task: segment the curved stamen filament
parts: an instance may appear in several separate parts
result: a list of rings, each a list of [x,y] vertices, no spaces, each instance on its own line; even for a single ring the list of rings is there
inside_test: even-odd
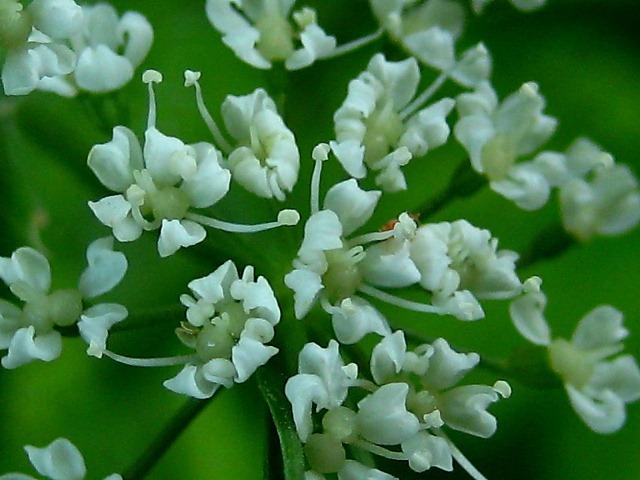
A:
[[[391,451],[385,448],[360,439],[354,442],[353,441],[353,445],[376,455],[393,460],[405,461],[408,459],[404,453]]]
[[[99,347],[95,345],[91,345],[88,350],[88,354],[99,358],[104,355],[119,363],[131,366],[140,367],[158,367],[183,365],[197,361],[197,355],[190,355],[170,357],[152,358],[136,358],[124,356]]]
[[[374,32],[370,34],[339,46],[329,55],[325,57],[322,57],[323,59],[334,58],[351,52],[357,49],[375,41],[381,37],[384,32],[384,28],[380,28]]]
[[[328,144],[324,143],[320,143],[312,150],[312,157],[315,162],[314,168],[312,173],[310,191],[310,209],[312,215],[319,212],[320,208],[320,203],[319,199],[320,193],[320,184],[322,169],[322,163],[328,159],[328,155],[330,148]]]
[[[185,218],[215,229],[236,233],[253,233],[272,229],[284,226],[294,226],[299,222],[300,216],[296,210],[286,209],[279,212],[277,221],[251,225],[232,223],[193,213],[187,213]]]
[[[361,235],[352,239],[348,240],[347,243],[349,246],[353,246],[382,241],[386,240],[390,238],[394,237],[394,229],[380,232],[373,232]]]
[[[448,79],[449,73],[445,71],[438,76],[431,85],[410,103],[400,114],[400,118],[404,120],[415,112],[434,95],[437,91],[444,83]]]
[[[155,70],[146,70],[142,76],[142,81],[148,85],[149,104],[149,108],[147,125],[147,129],[154,128],[156,123],[156,104],[155,93],[153,88],[153,84],[162,82],[163,78],[161,73]]]
[[[452,456],[456,461],[470,476],[476,480],[488,480],[464,455],[457,447],[442,431],[437,429],[433,429],[432,432],[439,437],[444,439],[448,443],[450,450]]]
[[[446,309],[432,305],[415,302],[401,298],[378,289],[369,285],[363,284],[359,286],[358,290],[370,296],[389,304],[410,310],[425,313],[434,313],[440,315],[446,315],[450,313]]]
[[[196,94],[196,101],[197,107],[202,118],[213,136],[216,143],[227,155],[232,151],[231,145],[227,142],[205,104],[203,99],[202,92],[198,79],[200,78],[200,72],[186,70],[184,73],[185,80],[184,87],[194,86]]]

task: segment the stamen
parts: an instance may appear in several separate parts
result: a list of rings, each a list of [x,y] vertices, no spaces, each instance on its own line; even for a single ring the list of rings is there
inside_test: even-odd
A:
[[[119,363],[131,366],[142,367],[158,367],[182,365],[192,362],[197,361],[197,355],[190,355],[159,358],[134,358],[120,355],[102,348],[92,341],[87,351],[88,355],[100,358],[104,355]]]
[[[376,455],[393,460],[405,461],[408,459],[404,453],[396,452],[387,449],[377,445],[371,443],[365,440],[359,439],[351,444]]]
[[[415,112],[434,95],[448,78],[449,73],[445,71],[440,74],[429,87],[411,102],[400,114],[400,118],[404,120]]]
[[[201,72],[186,70],[184,73],[185,80],[184,87],[194,86],[196,93],[196,101],[197,107],[204,121],[214,138],[219,147],[228,155],[232,150],[231,145],[227,142],[205,104],[203,99],[201,87],[198,81],[201,75]]]
[[[148,85],[149,97],[149,111],[148,116],[147,129],[154,128],[156,123],[156,104],[155,95],[153,87],[153,83],[161,83],[163,79],[162,74],[155,70],[146,70],[142,76],[142,82]]]
[[[377,232],[373,232],[361,235],[350,240],[346,243],[350,246],[362,245],[368,243],[383,241],[388,239],[394,237],[394,230],[386,230],[388,231]]]
[[[320,209],[319,198],[320,183],[322,168],[322,163],[328,159],[328,154],[330,150],[330,146],[325,143],[320,143],[313,148],[312,157],[315,162],[314,168],[311,179],[310,196],[310,204],[311,214],[318,213]]]
[[[425,313],[435,313],[439,315],[447,315],[449,312],[445,309],[433,305],[425,304],[404,299],[388,293],[366,284],[362,284],[358,288],[359,291],[384,302],[393,305],[410,310]]]
[[[384,32],[384,28],[380,28],[374,32],[370,34],[342,45],[333,50],[331,54],[325,57],[322,57],[322,59],[334,58],[351,52],[366,45],[375,41],[381,37]]]
[[[285,209],[279,212],[278,217],[276,221],[259,224],[249,225],[232,223],[193,213],[187,213],[186,218],[206,226],[220,230],[236,233],[253,233],[272,229],[284,226],[296,226],[300,219],[300,215],[296,210],[290,209]]]
[[[448,443],[450,450],[452,456],[456,461],[470,476],[476,480],[487,480],[487,478],[481,473],[476,468],[464,455],[448,437],[440,429],[434,429],[430,431],[437,436],[441,437]]]

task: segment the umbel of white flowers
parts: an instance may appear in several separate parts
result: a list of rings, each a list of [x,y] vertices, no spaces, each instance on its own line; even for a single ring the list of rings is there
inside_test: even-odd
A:
[[[516,253],[509,251],[497,251],[497,240],[486,230],[479,229],[464,221],[419,225],[405,212],[389,230],[365,234],[348,239],[349,235],[367,222],[375,208],[382,192],[361,190],[354,179],[341,182],[330,188],[325,197],[323,210],[319,205],[319,188],[322,163],[328,159],[329,145],[321,144],[315,148],[312,154],[316,162],[311,188],[311,215],[305,225],[305,234],[292,270],[285,278],[285,283],[293,290],[296,318],[304,318],[317,301],[331,315],[336,338],[343,343],[355,343],[368,333],[387,335],[390,331],[386,320],[362,295],[415,311],[445,315],[449,314],[463,320],[476,320],[483,317],[484,313],[478,299],[507,299],[520,293],[522,284],[515,273]],[[424,304],[407,300],[377,288],[400,289],[418,284],[431,294],[431,304]]]
[[[207,235],[204,226],[232,232],[255,232],[297,223],[300,217],[295,210],[281,210],[276,221],[253,225],[244,225],[226,222],[196,213],[191,210],[211,207],[228,193],[232,174],[220,152],[214,145],[204,142],[186,145],[179,138],[166,136],[156,128],[156,108],[153,84],[162,81],[161,73],[149,69],[143,76],[143,81],[148,84],[150,100],[148,124],[145,133],[145,143],[142,149],[133,131],[123,126],[115,126],[111,142],[94,146],[89,153],[88,165],[106,187],[119,193],[88,204],[96,216],[104,224],[112,228],[114,236],[121,242],[135,241],[143,232],[160,229],[158,251],[161,257],[172,255],[180,248],[194,245],[203,241]],[[249,147],[241,146],[229,155],[230,170],[248,182],[262,183],[267,178],[260,166],[247,159]],[[245,130],[259,133],[250,137],[262,139],[265,122],[273,119],[273,115],[266,117],[254,115],[244,121],[232,116],[230,122],[236,131]],[[297,161],[297,149],[292,135],[284,143],[293,144]],[[279,148],[278,153],[290,157],[289,149]],[[232,157],[240,150],[241,159],[233,164]],[[297,178],[297,169],[288,175],[289,180]],[[260,90],[261,99],[267,100],[265,92]],[[274,166],[268,162],[265,169]],[[261,148],[259,143],[251,147]]]
[[[77,288],[51,291],[51,269],[46,257],[31,247],[22,247],[15,251],[10,258],[0,257],[0,277],[24,304],[20,307],[0,298],[0,349],[7,349],[7,355],[2,358],[2,366],[8,369],[16,368],[34,360],[50,361],[59,357],[62,349],[62,338],[57,328],[76,324],[84,341],[105,347],[108,331],[112,325],[125,319],[128,313],[124,306],[111,303],[96,304],[88,308],[83,305],[83,301],[95,298],[113,289],[123,278],[127,269],[127,260],[123,253],[112,251],[113,237],[95,240],[87,249],[88,265],[80,277]]]
[[[455,386],[477,364],[480,358],[475,353],[461,354],[453,351],[444,339],[438,339],[430,345],[423,345],[412,351],[407,351],[403,333],[398,331],[379,342],[372,352],[370,370],[374,382],[358,378],[358,367],[354,364],[345,365],[339,353],[337,341],[331,340],[326,350],[313,342],[304,346],[299,357],[299,373],[287,381],[285,393],[292,405],[294,419],[299,437],[305,445],[305,453],[311,469],[306,475],[310,479],[324,478],[322,474],[337,473],[339,479],[362,478],[396,478],[348,458],[343,445],[391,459],[408,461],[413,471],[422,472],[434,466],[450,472],[453,458],[476,479],[484,479],[441,430],[446,427],[484,438],[491,436],[496,431],[496,419],[485,409],[501,397],[508,397],[512,391],[506,382],[500,380],[492,387],[480,385]],[[354,409],[345,403],[350,388],[359,388],[367,392]],[[313,412],[323,420],[317,423],[312,421]],[[314,425],[321,425],[320,432],[314,433]]]
[[[175,332],[184,345],[196,352],[191,355],[174,357],[137,359],[123,356],[107,350],[104,343],[91,343],[87,354],[100,358],[105,355],[121,363],[134,366],[149,367],[183,365],[183,369],[174,377],[164,382],[166,389],[200,399],[209,398],[222,386],[229,388],[236,383],[243,383],[262,365],[278,352],[277,348],[266,344],[274,338],[275,328],[280,319],[280,309],[274,293],[268,281],[263,277],[254,278],[253,267],[247,266],[240,277],[233,261],[227,261],[206,277],[193,280],[188,285],[194,295],[183,294],[179,300],[187,307],[186,320]]]
[[[1,45],[8,49],[2,72],[2,79],[5,95],[24,95],[36,90],[51,91],[64,96],[74,96],[80,91],[99,93],[119,89],[133,78],[134,70],[144,60],[153,42],[153,30],[146,18],[137,12],[126,12],[120,19],[113,6],[103,3],[91,6],[79,6],[72,0],[33,0],[26,9],[16,0],[3,0],[0,10]]]

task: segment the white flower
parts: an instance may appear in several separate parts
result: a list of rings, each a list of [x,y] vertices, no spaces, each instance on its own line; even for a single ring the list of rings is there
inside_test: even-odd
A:
[[[106,187],[120,193],[88,204],[96,216],[104,224],[112,228],[115,238],[124,242],[136,240],[144,230],[161,230],[157,248],[162,257],[171,255],[181,247],[191,246],[204,240],[206,233],[205,229],[195,221],[184,218],[191,208],[204,208],[213,205],[228,192],[231,174],[220,166],[221,155],[212,145],[205,143],[187,145],[177,138],[164,135],[153,126],[146,129],[144,148],[142,149],[134,133],[126,127],[118,126],[113,129],[113,139],[109,142],[94,146],[89,153],[88,165]]]
[[[363,438],[373,443],[381,445],[394,445],[402,443],[417,434],[420,428],[419,422],[415,415],[407,410],[406,404],[410,386],[405,383],[390,383],[382,386],[359,402],[357,418],[358,431]]]
[[[31,463],[38,473],[52,480],[81,480],[85,478],[86,472],[86,466],[82,455],[78,449],[68,440],[64,438],[58,438],[45,447],[39,448],[29,445],[24,447]],[[28,475],[16,473],[11,473],[0,476],[0,480],[36,480],[35,478]],[[122,477],[118,474],[111,474],[103,480],[122,480]]]
[[[537,85],[531,82],[523,84],[519,90],[499,104],[496,94],[488,83],[481,83],[475,92],[461,94],[457,99],[457,107],[460,118],[455,127],[454,132],[456,137],[468,152],[473,169],[487,176],[493,190],[510,199],[523,209],[534,210],[545,204],[549,197],[550,185],[540,169],[540,165],[533,162],[515,162],[518,158],[532,153],[548,139],[554,131],[557,123],[554,119],[543,114],[544,100],[539,94]]]
[[[612,165],[596,169],[591,180],[575,178],[563,184],[560,190],[560,199],[563,224],[567,230],[581,240],[587,240],[596,235],[617,235],[625,232],[636,226],[640,220],[640,193],[637,180],[629,168],[623,165]]]
[[[111,5],[102,3],[91,6],[82,6],[84,18],[82,34],[74,38],[72,45],[78,56],[77,63],[74,73],[75,81],[80,89],[92,92],[107,92],[121,88],[133,78],[134,71],[144,59],[150,50],[153,40],[153,30],[146,18],[137,12],[126,12],[120,19],[115,9]]]
[[[208,276],[194,280],[188,284],[194,295],[181,295],[181,301],[187,308],[187,321],[177,332],[179,338],[189,347],[195,349],[196,355],[177,376],[164,382],[165,388],[197,398],[208,398],[222,385],[228,388],[234,384],[246,381],[258,367],[265,364],[279,349],[266,344],[274,337],[274,327],[280,320],[280,310],[271,287],[264,277],[254,278],[253,267],[247,267],[240,278],[233,262],[227,261]]]
[[[153,40],[153,31],[148,21],[140,13],[128,12],[119,18],[114,8],[107,4],[80,7],[72,0],[36,0],[29,5],[26,13],[32,20],[33,29],[30,35],[21,42],[14,42],[8,53],[2,72],[3,85],[7,95],[25,95],[36,89],[51,91],[64,96],[75,96],[78,89],[96,93],[107,92],[120,88],[131,80],[135,69],[147,55]]]
[[[410,246],[410,256],[420,274],[419,284],[434,294],[433,305],[446,305],[457,313],[458,318],[474,319],[483,316],[482,308],[476,299],[503,299],[513,297],[520,292],[521,284],[515,272],[516,253],[508,250],[497,250],[498,242],[489,231],[475,227],[465,220],[422,225],[418,228]]]
[[[113,238],[103,238],[93,242],[87,249],[88,266],[81,276],[78,289],[69,289],[50,291],[51,273],[48,260],[39,252],[29,247],[22,247],[15,251],[10,258],[0,258],[0,277],[24,304],[21,309],[6,301],[0,299],[0,349],[7,349],[8,353],[2,360],[2,365],[10,370],[34,360],[52,361],[60,355],[62,347],[61,334],[54,328],[70,326],[77,322],[81,334],[87,343],[94,342],[105,344],[109,327],[127,317],[127,309],[117,304],[97,304],[83,312],[83,299],[91,299],[113,289],[122,279],[127,269],[127,261],[123,254],[112,250]]]
[[[315,11],[306,7],[290,14],[295,0],[267,0],[260,2],[254,2],[247,0],[207,0],[206,7],[207,16],[215,28],[223,34],[222,40],[240,59],[257,68],[266,69],[271,68],[273,62],[283,62],[287,70],[297,70],[312,64],[315,60],[330,56],[336,48],[336,39],[326,34],[322,28],[318,26]]]
[[[388,62],[382,54],[377,54],[371,60],[366,70],[349,83],[347,98],[335,113],[334,118],[336,141],[331,143],[332,150],[345,169],[352,177],[363,178],[369,168],[377,172],[376,183],[388,191],[406,190],[406,182],[400,168],[408,163],[413,157],[425,155],[427,151],[445,143],[450,131],[445,118],[455,105],[452,99],[445,98],[408,117],[405,110],[415,95],[420,78],[417,62],[412,58],[399,62]]]
[[[491,59],[488,51],[482,43],[470,48],[461,55],[460,59],[456,61],[455,42],[462,32],[464,21],[464,11],[458,3],[447,0],[431,0],[423,2],[414,2],[403,0],[370,0],[373,12],[392,38],[400,43],[419,61],[443,72],[443,79],[451,78],[463,86],[473,87],[489,78],[491,71]]]
[[[352,382],[357,376],[357,366],[353,364],[345,365],[339,353],[337,341],[331,340],[325,349],[314,343],[309,343],[304,346],[299,355],[299,364],[298,373],[288,380],[285,387],[285,394],[292,406],[294,420],[299,437],[304,443],[313,431],[313,425],[311,416],[313,405],[316,404],[316,411],[338,407],[343,403],[346,398],[348,390]]]
[[[266,198],[274,197],[281,201],[285,199],[285,193],[291,191],[297,181],[299,169],[299,153],[293,133],[289,130],[278,113],[274,102],[263,89],[257,89],[252,94],[243,96],[227,96],[222,106],[222,115],[229,134],[234,138],[237,144],[230,153],[225,164],[231,171],[234,179],[245,188],[258,196]]]
[[[591,429],[598,433],[606,434],[615,432],[622,427],[626,419],[625,404],[640,399],[640,369],[635,359],[630,355],[624,355],[609,359],[623,350],[622,340],[628,335],[628,331],[622,326],[623,317],[619,311],[609,306],[597,307],[580,320],[570,341],[561,338],[551,339],[543,314],[546,298],[539,288],[539,282],[535,282],[531,288],[527,288],[524,295],[513,302],[511,313],[514,323],[521,334],[533,342],[548,347],[549,364],[562,380],[574,410]]]
[[[479,363],[479,356],[473,352],[468,354],[455,352],[443,338],[436,339],[431,345],[423,345],[412,352],[408,352],[402,331],[398,331],[380,341],[374,348],[371,358],[371,371],[376,382],[391,385],[410,374],[418,376],[422,389],[412,393],[408,401],[412,412],[419,416],[426,428],[439,428],[444,425],[460,431],[485,438],[490,436],[496,431],[496,419],[486,411],[489,404],[509,395],[510,390],[506,382],[498,382],[493,387],[484,385],[475,385],[455,386],[465,375]],[[436,449],[438,442],[429,441]]]

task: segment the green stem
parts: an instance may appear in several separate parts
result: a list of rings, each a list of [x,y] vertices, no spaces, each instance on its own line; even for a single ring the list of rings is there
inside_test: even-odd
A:
[[[445,190],[432,199],[425,203],[418,209],[420,218],[428,218],[442,209],[448,204],[454,200],[471,196],[486,184],[485,178],[473,170],[469,161],[463,161],[455,170],[449,183]]]
[[[210,399],[202,400],[192,399],[187,401],[170,421],[162,430],[155,439],[127,471],[123,475],[123,480],[139,480],[144,478],[150,472],[160,459],[190,424],[206,406]]]
[[[554,223],[546,228],[537,236],[526,250],[521,255],[518,261],[518,268],[524,268],[529,267],[541,261],[554,258],[564,253],[571,247],[577,244],[577,241],[568,233],[564,229],[560,223]]]

